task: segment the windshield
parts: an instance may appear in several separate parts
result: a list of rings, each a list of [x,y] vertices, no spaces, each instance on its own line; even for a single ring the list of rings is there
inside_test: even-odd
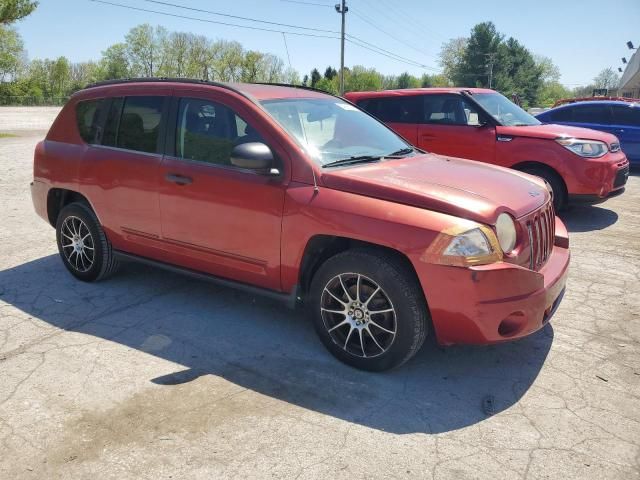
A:
[[[291,99],[265,100],[261,103],[283,128],[301,144],[313,160],[322,165],[354,157],[383,157],[412,147],[382,124],[352,105],[336,98],[310,99]]]
[[[520,126],[541,125],[540,121],[513,103],[501,94],[495,93],[482,93],[475,94],[471,97],[479,104],[496,120],[503,126]]]

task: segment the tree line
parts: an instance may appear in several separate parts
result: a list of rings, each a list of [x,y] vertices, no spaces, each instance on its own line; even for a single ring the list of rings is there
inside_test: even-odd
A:
[[[53,59],[28,59],[21,36],[11,24],[32,12],[38,3],[27,0],[0,0],[0,104],[63,103],[69,95],[91,83],[109,79],[144,77],[180,77],[216,81],[289,83],[305,85],[338,94],[339,82],[338,70],[330,65],[322,72],[317,67],[302,77],[279,57],[269,53],[246,49],[237,41],[217,40],[187,32],[171,32],[163,27],[144,24],[132,28],[121,42],[110,45],[96,61],[72,62],[63,56]],[[357,65],[344,69],[346,91],[458,86],[463,87],[491,87],[510,97],[517,97],[523,106],[549,106],[558,99],[573,96],[590,96],[593,88],[615,88],[619,79],[612,69],[603,70],[590,85],[570,90],[560,83],[560,71],[548,57],[534,55],[514,37],[505,39],[492,22],[483,22],[473,27],[468,37],[454,38],[443,44],[440,54],[441,73],[415,75],[405,72],[398,75],[385,75],[373,68]]]
[[[0,99],[15,101],[20,98],[37,99],[63,99],[88,84],[104,80],[140,77],[173,77],[232,82],[269,82],[300,83],[297,72],[285,66],[282,59],[274,55],[253,50],[246,50],[238,41],[212,40],[204,36],[186,32],[170,32],[163,28],[144,24],[132,28],[127,34],[123,42],[109,46],[97,61],[71,62],[64,56],[53,59],[43,59],[27,60],[22,40],[14,28],[0,25]]]

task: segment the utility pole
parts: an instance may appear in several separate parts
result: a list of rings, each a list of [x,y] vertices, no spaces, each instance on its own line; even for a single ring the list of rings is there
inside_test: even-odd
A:
[[[341,97],[344,93],[344,57],[345,35],[345,16],[348,11],[348,7],[346,5],[346,0],[341,0],[341,4],[336,4],[335,7],[336,11],[341,14],[341,56],[339,78],[339,89]]]
[[[493,70],[495,55],[496,57],[496,53],[492,53],[488,53],[484,54],[487,58],[487,65],[486,65],[489,70],[488,73],[488,80],[490,90],[492,87]]]

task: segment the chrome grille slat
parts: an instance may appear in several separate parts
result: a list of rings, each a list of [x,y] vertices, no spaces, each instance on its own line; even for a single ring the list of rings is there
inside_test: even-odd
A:
[[[548,260],[553,250],[555,235],[555,214],[552,203],[549,203],[533,214],[526,221],[526,227],[529,240],[530,251],[529,268],[533,270],[539,270]]]

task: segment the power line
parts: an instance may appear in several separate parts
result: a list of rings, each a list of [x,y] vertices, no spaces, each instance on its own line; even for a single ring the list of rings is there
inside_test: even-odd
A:
[[[417,22],[410,14],[404,13],[400,9],[397,5],[397,3],[392,6],[387,3],[386,0],[378,0],[384,7],[386,12],[391,12],[401,19],[399,23],[404,28],[406,28],[408,23],[410,23],[422,34],[426,33],[431,35],[435,35],[441,39],[445,39],[446,38],[432,30],[426,29],[426,23],[422,22]]]
[[[289,3],[303,4],[304,5],[317,6],[333,8],[334,6],[332,5],[321,3],[310,2],[297,0],[281,0],[281,1]]]
[[[382,49],[379,47],[372,46],[372,48],[366,45],[373,45],[366,42],[360,40],[356,37],[347,34],[346,42],[347,41],[362,48],[397,61],[403,63],[407,64],[411,66],[437,71],[434,67],[431,67],[397,55]]]
[[[371,43],[363,40],[353,35],[347,34],[345,35],[351,40],[355,40],[372,48],[366,48],[369,50],[375,49],[378,53],[385,54],[391,58],[394,58],[405,63],[412,64],[413,66],[420,67],[425,69],[435,71],[439,71],[434,67],[426,65],[414,60],[401,56],[390,51],[377,46],[377,45]]]
[[[174,3],[157,0],[141,0],[150,3],[157,4],[176,8],[219,16],[237,19],[247,21],[292,28],[314,31],[335,34],[339,34],[340,32],[303,26],[281,23],[263,20],[247,17],[229,14],[203,9],[176,4]]]
[[[332,36],[306,33],[285,31],[260,27],[242,25],[194,17],[164,12],[121,4],[104,0],[89,0],[89,1],[118,7],[138,11],[157,14],[171,17],[191,20],[201,22],[221,25],[247,29],[277,33],[285,33],[293,35],[308,37],[321,38],[338,39],[338,37]]]
[[[356,11],[351,12],[362,20],[375,28],[386,35],[395,40],[424,55],[429,57],[433,57],[433,55],[429,54],[423,50],[419,49],[407,42],[406,42],[385,30],[377,25],[372,21],[366,17],[362,14],[361,14]]]
[[[141,12],[152,13],[165,16],[227,26],[253,30],[315,38],[340,39],[335,36],[286,31],[261,27],[243,25],[177,14],[127,5],[122,4],[105,0],[88,0],[93,2]],[[405,57],[399,55],[350,34],[345,34],[345,40],[362,48],[403,63],[413,66],[436,71],[437,69]],[[293,0],[281,0],[284,1],[289,1],[293,2]],[[168,4],[167,1],[162,3]],[[257,19],[251,19],[258,21]]]

